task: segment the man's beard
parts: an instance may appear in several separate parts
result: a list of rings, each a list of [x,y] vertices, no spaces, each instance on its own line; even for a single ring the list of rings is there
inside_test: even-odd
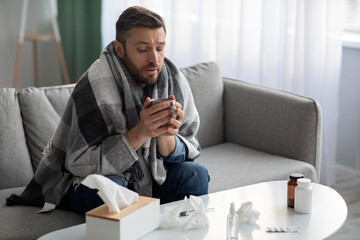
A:
[[[139,68],[138,69],[135,65],[129,58],[126,51],[125,51],[122,59],[124,63],[128,70],[135,80],[136,81],[142,84],[148,85],[152,85],[156,83],[157,79],[158,79],[159,73],[156,74],[147,78],[144,78],[142,75],[142,69],[147,68],[157,68],[160,66],[153,64],[155,63],[151,63],[143,67]],[[161,71],[161,69],[158,70]]]

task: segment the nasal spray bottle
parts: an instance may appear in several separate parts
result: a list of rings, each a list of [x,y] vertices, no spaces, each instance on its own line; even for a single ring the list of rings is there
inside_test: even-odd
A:
[[[239,218],[235,210],[234,202],[233,201],[230,205],[230,211],[228,216],[227,217],[227,240],[238,240],[238,232],[239,222]]]

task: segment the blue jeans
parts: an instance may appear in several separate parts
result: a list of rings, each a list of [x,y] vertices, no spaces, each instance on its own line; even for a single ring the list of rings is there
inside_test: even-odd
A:
[[[159,185],[155,182],[153,182],[153,197],[160,199],[161,204],[183,199],[186,196],[193,195],[198,196],[203,195],[208,193],[208,183],[210,179],[207,169],[200,164],[195,162],[187,162],[173,163],[164,163],[167,170],[167,177],[165,182],[161,185]],[[71,185],[67,193],[62,201],[62,205],[69,210],[83,214],[103,204],[105,204],[97,194],[98,190],[89,188],[81,184],[78,187]],[[122,186],[128,188],[121,178],[117,176],[105,176]]]

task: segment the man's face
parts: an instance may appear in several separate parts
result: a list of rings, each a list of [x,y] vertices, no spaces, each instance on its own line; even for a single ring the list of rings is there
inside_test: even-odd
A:
[[[163,28],[152,29],[141,27],[136,27],[131,29],[126,40],[126,49],[118,41],[115,45],[115,49],[120,58],[123,60],[127,68],[137,82],[139,82],[142,86],[155,84],[163,66],[164,58],[165,39],[166,35]]]

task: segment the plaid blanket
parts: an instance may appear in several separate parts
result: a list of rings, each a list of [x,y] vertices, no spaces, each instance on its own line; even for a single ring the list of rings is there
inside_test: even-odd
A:
[[[132,182],[136,191],[141,195],[151,196],[153,179],[160,185],[166,180],[166,172],[162,159],[157,153],[157,143],[156,138],[152,138],[136,151],[127,140],[125,136],[126,132],[137,125],[139,121],[139,115],[146,97],[157,98],[166,98],[171,94],[175,95],[176,99],[183,107],[185,114],[178,136],[183,140],[188,149],[187,160],[194,160],[199,154],[200,148],[196,136],[199,125],[199,118],[190,88],[184,76],[169,60],[165,59],[163,68],[156,83],[143,89],[138,85],[126,68],[123,62],[114,52],[114,42],[111,42],[102,52],[99,59],[87,70],[77,83],[69,100],[56,130],[44,152],[44,155],[34,176],[23,192],[19,196],[14,194],[7,199],[7,205],[32,205],[39,206],[46,205],[57,206],[67,192],[70,184],[91,174],[112,175],[118,175],[127,183]]]

